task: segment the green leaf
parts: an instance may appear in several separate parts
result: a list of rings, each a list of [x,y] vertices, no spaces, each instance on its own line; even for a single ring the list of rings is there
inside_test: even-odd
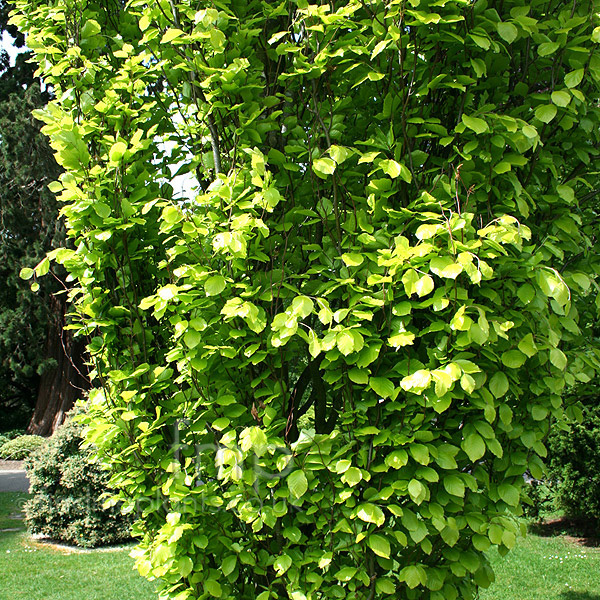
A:
[[[34,270],[30,268],[22,268],[20,271],[19,275],[21,279],[28,280],[32,278],[34,273]]]
[[[410,589],[414,589],[420,585],[425,585],[427,581],[426,573],[423,567],[411,565],[403,568],[398,575],[399,580],[405,582]]]
[[[292,497],[297,498],[301,498],[305,494],[308,489],[308,482],[306,476],[304,472],[300,470],[296,470],[291,473],[287,478],[287,482],[288,488]]]
[[[389,176],[393,179],[400,177],[409,184],[412,180],[412,175],[409,170],[406,166],[394,160],[381,160],[378,166]]]
[[[395,594],[396,588],[392,580],[387,578],[380,577],[376,579],[376,590],[378,594],[389,594],[387,595]]]
[[[518,368],[522,366],[525,362],[527,357],[523,353],[518,350],[511,350],[503,353],[501,356],[502,363],[506,366],[510,368]]]
[[[336,344],[339,350],[344,356],[348,356],[350,354],[354,351],[355,343],[354,337],[349,330],[343,330],[337,334],[336,339]]]
[[[396,469],[400,469],[408,463],[408,453],[404,450],[395,450],[388,455],[385,459],[386,466]]]
[[[503,22],[497,23],[497,30],[500,36],[510,45],[517,37],[518,31],[515,25],[511,23]]]
[[[333,553],[331,552],[324,552],[321,556],[318,563],[319,568],[323,569],[327,567],[331,562],[333,557]]]
[[[476,433],[472,433],[465,438],[461,444],[461,447],[468,456],[471,462],[476,462],[484,456],[486,449],[485,443],[482,437]]]
[[[566,368],[567,364],[567,359],[564,353],[560,349],[556,348],[552,348],[550,351],[550,360],[555,367],[562,371]]]
[[[184,337],[184,341],[187,347],[191,349],[199,345],[202,339],[201,333],[193,329],[189,329],[186,333]]]
[[[509,384],[508,379],[504,373],[498,370],[492,377],[489,384],[489,388],[492,393],[496,398],[500,398],[504,396],[507,392],[509,388]]]
[[[94,210],[98,216],[104,219],[109,217],[111,213],[111,208],[107,204],[100,202],[96,202],[92,205]]]
[[[498,486],[498,492],[501,499],[505,502],[511,506],[517,506],[520,499],[519,490],[512,485],[504,483]]]
[[[426,274],[417,280],[414,285],[414,289],[418,296],[422,297],[430,293],[434,288],[434,282],[432,277]]]
[[[309,340],[309,352],[312,357],[315,358],[319,355],[322,350],[321,344],[318,338],[313,330],[310,330],[308,334]]]
[[[583,79],[584,75],[584,69],[583,68],[572,71],[564,76],[564,81],[565,85],[569,88],[573,88],[579,85]]]
[[[253,427],[248,427],[243,430],[240,435],[240,446],[242,450],[246,452],[252,450],[259,457],[266,453],[268,441],[265,433],[259,426],[251,426]]]
[[[485,120],[478,117],[469,116],[463,113],[461,119],[465,126],[472,130],[478,134],[482,134],[488,131],[488,126]]]
[[[533,286],[529,283],[525,283],[519,287],[517,291],[517,295],[521,301],[525,304],[529,304],[535,297],[535,290]]]
[[[412,479],[408,485],[408,490],[409,494],[414,502],[419,506],[426,497],[426,488],[420,481],[416,479]]]
[[[455,475],[449,475],[443,478],[443,484],[446,491],[450,494],[459,497],[464,497],[465,493],[465,486],[463,480],[459,476]]]
[[[409,451],[412,457],[420,464],[425,466],[429,464],[430,460],[430,454],[428,449],[426,445],[417,443],[412,443],[409,447]]]
[[[463,271],[463,267],[461,264],[457,263],[450,257],[435,257],[430,262],[430,269],[432,272],[440,277],[454,279]]]
[[[560,44],[556,42],[543,42],[538,47],[538,54],[543,57],[548,56],[556,52],[560,46]]]
[[[342,259],[344,263],[348,266],[358,266],[362,264],[364,260],[364,256],[360,254],[353,253],[351,254],[347,253],[342,255]]]
[[[208,578],[203,583],[204,591],[208,593],[212,596],[218,598],[222,597],[222,591],[221,586],[216,580]]]
[[[177,563],[177,567],[179,572],[182,577],[187,577],[191,572],[193,568],[193,562],[191,558],[187,556],[185,556],[178,559]]]
[[[349,467],[343,474],[341,479],[345,483],[352,487],[357,485],[362,479],[362,475],[361,470],[356,467]]]
[[[124,155],[127,149],[127,145],[123,142],[117,142],[113,144],[109,152],[109,158],[111,162],[116,163],[120,162]]]
[[[225,278],[221,275],[215,275],[210,277],[205,281],[204,286],[205,292],[207,296],[214,296],[218,295],[225,289],[226,285]]]
[[[538,107],[535,112],[535,116],[541,121],[545,123],[550,123],[555,117],[557,113],[557,107],[553,104],[548,105],[543,105]]]
[[[389,558],[391,553],[390,545],[386,538],[380,535],[372,534],[367,539],[367,544],[375,554],[384,558]]]
[[[275,570],[278,577],[284,574],[291,566],[293,561],[291,557],[286,554],[282,554],[275,559],[273,566]]]
[[[518,347],[520,351],[524,353],[527,357],[531,357],[535,355],[538,350],[533,338],[533,334],[529,333],[519,342]]]
[[[401,332],[389,338],[388,341],[389,345],[393,347],[398,348],[414,344],[415,334],[408,332]]]
[[[565,107],[569,104],[571,100],[571,96],[568,92],[564,91],[556,91],[552,93],[551,98],[552,102],[558,106]]]
[[[185,33],[181,29],[175,28],[171,28],[166,31],[161,40],[161,44],[167,44],[171,42]]]
[[[357,513],[358,518],[365,522],[374,524],[378,526],[382,526],[385,521],[385,517],[383,511],[377,506],[371,503],[364,503],[359,506]]]
[[[343,582],[347,582],[353,579],[356,574],[358,569],[354,567],[344,567],[335,574],[335,578]]]
[[[360,384],[367,384],[369,380],[368,370],[364,369],[353,368],[348,371],[348,376],[353,383]]]
[[[347,148],[342,146],[333,145],[328,150],[329,154],[334,161],[338,164],[343,163],[353,152]]]
[[[457,469],[457,464],[455,458],[454,458],[458,452],[457,447],[447,444],[437,447],[437,457],[434,461],[443,469]]]
[[[234,570],[236,566],[237,562],[237,555],[233,554],[224,558],[222,564],[221,569],[223,573],[226,577],[230,575]]]
[[[382,398],[389,398],[393,396],[395,389],[394,385],[389,379],[382,377],[371,377],[369,380],[369,387],[374,390],[376,394]]]
[[[431,372],[427,370],[421,369],[410,375],[405,377],[401,380],[400,385],[403,390],[412,392],[416,394],[420,394],[431,384]]]
[[[330,175],[334,173],[336,169],[336,164],[333,159],[325,157],[326,158],[322,158],[314,160],[312,167],[313,171],[320,177],[326,179]]]
[[[415,285],[417,281],[419,281],[420,277],[417,272],[413,269],[409,269],[403,274],[402,281],[407,295],[410,296],[415,292]]]

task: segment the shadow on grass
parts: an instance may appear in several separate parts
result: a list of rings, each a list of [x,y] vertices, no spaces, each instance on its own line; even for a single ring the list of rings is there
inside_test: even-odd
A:
[[[594,593],[573,591],[572,590],[568,591],[562,592],[560,596],[561,600],[600,600],[600,595]]]
[[[593,519],[561,517],[556,519],[535,523],[530,523],[529,528],[530,532],[541,537],[550,537],[561,536],[569,538],[574,542],[582,546],[591,547],[596,547],[600,546],[600,527],[598,521]],[[600,600],[600,596],[595,596],[592,600]],[[588,600],[586,597],[582,596],[580,600]]]

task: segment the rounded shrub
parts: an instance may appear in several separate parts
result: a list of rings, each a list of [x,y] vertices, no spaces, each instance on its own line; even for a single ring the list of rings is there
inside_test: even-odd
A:
[[[90,462],[91,449],[82,449],[81,425],[72,416],[48,441],[44,451],[33,456],[26,464],[33,497],[25,506],[26,522],[31,533],[39,534],[83,547],[93,547],[117,543],[130,538],[130,518],[121,514],[118,507],[103,508],[103,495],[107,488],[108,476],[98,465]]]
[[[23,460],[29,457],[45,443],[45,438],[34,435],[24,435],[8,440],[3,443],[0,439],[0,458],[7,460]]]

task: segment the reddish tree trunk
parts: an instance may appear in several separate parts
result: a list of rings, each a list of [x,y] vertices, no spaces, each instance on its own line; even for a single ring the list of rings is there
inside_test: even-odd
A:
[[[52,319],[51,317],[46,343],[46,358],[50,358],[56,361],[56,366],[44,372],[41,377],[35,409],[27,429],[27,433],[45,436],[49,436],[64,422],[66,414],[73,406],[76,400],[80,398],[90,386],[87,376],[87,369],[83,359],[85,343],[81,338],[74,339],[71,330],[64,330],[66,307],[65,302],[62,296],[52,296],[51,301]]]

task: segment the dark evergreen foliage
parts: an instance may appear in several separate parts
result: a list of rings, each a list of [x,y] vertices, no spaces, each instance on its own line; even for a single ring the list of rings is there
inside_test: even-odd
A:
[[[16,58],[15,64],[11,66],[8,54],[3,49],[0,53],[0,430],[26,426],[37,398],[40,375],[55,365],[57,361],[46,356],[46,340],[51,314],[49,302],[50,294],[57,292],[61,286],[57,280],[43,281],[37,294],[32,294],[28,285],[19,278],[19,272],[22,267],[36,266],[45,253],[64,239],[64,229],[58,221],[58,207],[55,197],[47,188],[47,184],[56,178],[60,172],[45,137],[40,134],[40,125],[31,114],[34,109],[44,106],[50,97],[42,91],[39,80],[34,77],[35,66],[29,63],[30,52],[22,52]],[[0,0],[0,36],[4,30],[13,36],[15,47],[23,47],[23,36],[12,26],[6,25],[9,7]]]

